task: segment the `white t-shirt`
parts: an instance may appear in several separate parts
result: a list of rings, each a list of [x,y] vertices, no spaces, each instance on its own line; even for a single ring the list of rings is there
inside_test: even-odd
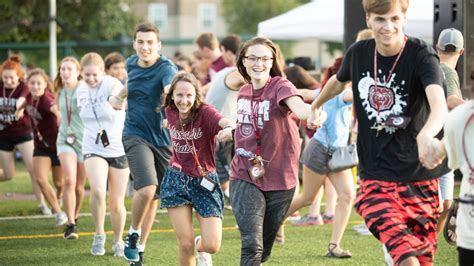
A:
[[[474,196],[474,184],[470,184],[469,179],[471,175],[471,171],[469,165],[466,161],[466,154],[471,166],[474,166],[474,120],[471,120],[466,128],[467,121],[474,112],[474,101],[471,100],[457,107],[450,112],[444,128],[444,134],[443,143],[446,149],[448,158],[448,166],[452,169],[460,169],[463,175],[460,190],[460,198],[467,199]],[[456,227],[457,241],[457,246],[461,247],[465,249],[474,250],[474,205],[460,203],[457,215]]]
[[[125,154],[122,142],[122,132],[124,125],[125,115],[125,111],[121,110],[120,111],[114,110],[107,100],[110,95],[119,93],[117,92],[124,87],[119,80],[110,76],[104,76],[100,84],[95,88],[91,88],[82,80],[77,89],[77,105],[80,111],[79,114],[82,120],[84,127],[82,146],[82,153],[85,154],[91,153],[96,154],[105,158],[111,158],[123,156]],[[105,148],[100,140],[96,143],[98,133],[103,128],[106,132],[110,145]]]

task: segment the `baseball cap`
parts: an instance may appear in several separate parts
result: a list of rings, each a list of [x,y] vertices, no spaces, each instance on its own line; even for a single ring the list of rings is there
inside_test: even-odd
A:
[[[452,52],[461,50],[463,47],[463,37],[462,33],[458,30],[453,28],[447,28],[447,29],[442,30],[439,36],[437,46],[441,51],[448,52]]]

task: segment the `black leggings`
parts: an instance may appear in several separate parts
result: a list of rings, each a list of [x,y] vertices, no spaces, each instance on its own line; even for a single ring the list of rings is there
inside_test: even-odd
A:
[[[279,228],[283,222],[292,200],[295,189],[276,191],[262,191],[253,184],[242,180],[232,180],[230,183],[230,197],[232,204],[233,213],[238,224],[242,243],[240,265],[259,265],[268,260]]]
[[[459,264],[461,266],[473,266],[474,264],[474,250],[465,249],[460,247],[457,247],[458,252]]]

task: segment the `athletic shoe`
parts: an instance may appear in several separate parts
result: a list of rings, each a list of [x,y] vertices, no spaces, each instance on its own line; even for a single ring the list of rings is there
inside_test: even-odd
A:
[[[91,248],[91,254],[96,256],[99,255],[101,256],[105,254],[105,249],[104,247],[106,238],[105,234],[96,234],[94,237],[93,242]]]
[[[56,220],[55,218],[56,222],[56,226],[61,226],[67,223],[67,217],[65,213],[63,212],[59,212],[61,213],[57,213],[55,214]]]
[[[135,262],[130,262],[130,266],[143,266],[144,264],[144,252],[139,252],[139,261]]]
[[[124,242],[121,240],[118,241],[114,240],[113,242],[112,249],[113,252],[115,257],[116,256],[123,257],[124,255]]]
[[[372,235],[372,234],[368,229],[365,223],[361,223],[363,224],[359,224],[352,227],[352,229],[358,233],[358,234],[363,235]]]
[[[78,227],[74,224],[68,224],[65,229],[64,232],[64,238],[70,240],[74,239],[78,239],[77,228]]]
[[[196,261],[196,265],[199,266],[212,266],[212,257],[210,253],[203,252],[199,252],[197,249],[197,243],[201,240],[201,236],[200,235],[195,238],[195,245]]]
[[[124,244],[125,248],[124,249],[124,258],[131,262],[137,262],[140,260],[139,253],[139,248],[138,250],[140,236],[136,233],[131,233],[133,234],[128,234],[125,239]]]
[[[317,225],[321,225],[324,223],[322,217],[319,215],[315,217],[312,217],[308,215],[305,215],[305,216],[298,220],[290,222],[295,226],[302,226]]]
[[[287,220],[290,221],[296,221],[301,219],[301,217],[298,211],[295,212],[289,216],[288,216]]]
[[[324,224],[332,224],[333,222],[334,215],[323,214],[322,217]]]
[[[46,216],[52,215],[52,213],[51,209],[50,209],[44,204],[39,204],[38,207],[43,215],[48,215]]]

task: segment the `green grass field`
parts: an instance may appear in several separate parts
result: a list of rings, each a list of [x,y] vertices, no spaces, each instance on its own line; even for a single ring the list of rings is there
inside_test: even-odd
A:
[[[90,249],[94,228],[91,216],[80,217],[79,222],[80,239],[67,241],[62,238],[62,228],[55,228],[53,216],[36,219],[20,219],[4,220],[4,217],[34,215],[40,214],[36,202],[32,200],[19,201],[15,200],[3,200],[0,204],[0,265],[127,265],[126,261],[122,258],[113,257],[111,250],[112,236],[110,222],[106,220],[107,239],[106,248],[107,252],[105,256],[91,256]],[[350,259],[341,260],[324,257],[331,232],[331,225],[299,227],[286,225],[286,241],[284,245],[275,245],[270,260],[264,265],[384,265],[382,248],[378,241],[372,236],[360,236],[350,228],[354,225],[359,223],[363,220],[353,212],[349,224],[342,242],[342,247],[350,250],[354,256]],[[145,260],[145,265],[177,265],[177,243],[166,213],[157,214],[157,221],[147,244]],[[226,210],[223,225],[223,239],[220,252],[213,256],[214,265],[239,265],[240,249],[240,240],[239,233],[235,226],[235,221],[231,211]],[[17,176],[11,181],[0,184],[0,193],[31,193],[31,187],[29,179],[22,165],[17,164]],[[438,248],[435,265],[457,265],[457,255],[455,247],[448,246],[442,237],[439,237]],[[89,199],[86,199],[82,210],[83,214],[89,212]],[[131,204],[128,197],[126,204],[128,211]],[[130,223],[130,216],[128,216],[126,228]],[[196,233],[198,233],[198,224],[195,223]]]

